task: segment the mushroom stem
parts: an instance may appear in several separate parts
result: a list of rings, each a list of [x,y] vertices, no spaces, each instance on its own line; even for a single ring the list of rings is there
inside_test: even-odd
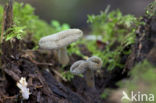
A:
[[[58,59],[59,63],[63,65],[67,65],[69,62],[69,57],[68,56],[66,47],[63,47],[59,49],[58,52]]]
[[[91,70],[87,70],[85,75],[85,79],[86,83],[89,88],[95,88],[94,74],[95,73]]]

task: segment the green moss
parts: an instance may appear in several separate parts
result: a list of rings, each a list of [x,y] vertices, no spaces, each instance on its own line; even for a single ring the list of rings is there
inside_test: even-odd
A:
[[[37,41],[42,37],[46,35],[48,35],[55,32],[55,29],[53,28],[44,21],[39,19],[38,16],[37,17],[34,13],[34,9],[31,5],[27,4],[24,5],[23,3],[19,3],[15,2],[13,6],[14,21],[16,25],[22,27],[20,26],[25,26],[25,31],[30,34],[32,34],[32,36],[35,41],[35,42],[39,42]]]
[[[122,15],[122,13],[118,10],[110,11],[112,12],[108,13],[108,8],[103,12],[102,12],[98,15],[90,15],[88,16],[88,20],[87,22],[91,24],[91,30],[92,28],[91,34],[95,35],[99,36],[98,35],[102,36],[102,41],[100,42],[106,43],[105,48],[102,52],[98,47],[96,41],[96,40],[89,42],[85,43],[88,48],[93,54],[94,55],[101,57],[104,63],[104,66],[108,65],[107,66],[108,70],[111,70],[115,68],[116,67],[120,67],[121,69],[124,65],[120,63],[121,59],[121,53],[127,54],[127,55],[131,52],[128,50],[124,50],[125,47],[131,45],[135,42],[135,35],[136,29],[141,23],[135,16],[131,15]]]
[[[63,72],[61,73],[64,78],[68,81],[71,81],[74,77],[74,75],[69,72],[71,71],[66,71],[68,72]]]
[[[13,25],[13,27],[8,29],[5,33],[10,32],[8,31],[12,31],[8,34],[3,36],[6,36],[4,37],[6,41],[10,40],[15,37],[18,39],[22,39],[22,35],[24,35],[25,34],[24,27],[20,27],[15,25]]]
[[[81,42],[83,41],[79,40],[78,41],[73,43],[69,45],[68,50],[68,54],[71,56],[73,53],[79,56],[84,57],[84,55],[82,54],[78,45],[83,43]]]
[[[61,32],[59,31],[70,29],[70,25],[66,23],[65,23],[61,25],[59,22],[60,21],[54,20],[51,21],[51,25],[56,31],[57,32]]]

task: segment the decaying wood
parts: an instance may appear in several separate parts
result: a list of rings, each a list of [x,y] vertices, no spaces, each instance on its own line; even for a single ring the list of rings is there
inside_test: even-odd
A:
[[[5,5],[4,10],[2,23],[1,34],[1,43],[3,42],[4,30],[5,32],[8,28],[12,27],[13,23],[13,13],[12,4],[13,4],[12,0],[9,0],[9,3]],[[7,33],[6,34],[7,36]]]
[[[46,71],[42,71],[42,73],[44,77],[46,80],[46,81],[48,84],[50,88],[53,92],[54,93],[61,98],[67,99],[69,102],[74,103],[86,103],[88,102],[79,95],[73,92],[68,88],[64,86],[60,83],[58,83],[50,73]]]
[[[156,61],[155,63],[156,57],[156,17],[148,18],[149,17],[145,17],[141,20],[145,22],[145,25],[141,25],[137,33],[136,43],[134,45],[132,49],[132,52],[128,59],[126,63],[125,70],[129,71],[129,70],[135,66],[135,64],[136,64],[143,61],[143,60],[148,59],[152,64],[156,65]]]

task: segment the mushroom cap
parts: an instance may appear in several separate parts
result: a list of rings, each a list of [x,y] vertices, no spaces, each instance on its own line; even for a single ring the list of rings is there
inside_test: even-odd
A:
[[[88,68],[91,70],[97,70],[101,68],[103,63],[101,59],[102,58],[100,58],[96,56],[93,56],[87,59],[88,63]]]
[[[69,30],[62,31],[55,34],[54,34],[41,38],[39,42],[39,46],[43,49],[58,49],[66,46],[73,42],[74,42],[79,39],[79,38],[83,36],[83,32],[79,29],[67,29]]]
[[[76,62],[71,66],[70,71],[71,73],[76,75],[84,73],[87,69],[88,67],[88,62],[87,62],[83,60],[80,60]]]

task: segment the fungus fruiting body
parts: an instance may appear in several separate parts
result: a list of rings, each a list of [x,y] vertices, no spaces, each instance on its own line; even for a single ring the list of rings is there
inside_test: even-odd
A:
[[[102,62],[101,58],[100,58],[96,56],[93,56],[87,59],[89,65],[88,65],[90,70],[97,70],[101,68],[103,63]]]
[[[93,88],[95,88],[94,74],[94,70],[95,71],[101,68],[102,66],[102,61],[99,57],[93,56],[89,58],[85,61],[86,60],[80,60],[76,62],[71,66],[70,71],[71,73],[76,75],[80,74],[85,73],[85,79],[88,86],[88,87]]]
[[[58,59],[59,63],[64,65],[68,64],[69,60],[69,58],[67,52],[66,47],[62,48],[61,47],[58,51]]]
[[[41,38],[39,42],[39,46],[43,49],[50,49],[48,50],[57,49],[58,51],[58,60],[60,64],[67,65],[69,61],[69,58],[67,54],[66,46],[77,40],[81,37],[82,37],[83,33],[80,29],[67,29],[69,30],[62,31],[55,34],[54,34]]]
[[[70,71],[72,74],[76,75],[84,73],[87,69],[88,67],[88,62],[87,62],[83,60],[80,60],[76,62],[71,66]]]
[[[29,88],[27,88],[27,84],[28,85],[25,78],[24,77],[20,77],[22,78],[18,81],[20,82],[16,82],[18,83],[16,84],[18,88],[19,88],[23,98],[24,99],[26,100],[29,99],[30,91],[29,93]]]

